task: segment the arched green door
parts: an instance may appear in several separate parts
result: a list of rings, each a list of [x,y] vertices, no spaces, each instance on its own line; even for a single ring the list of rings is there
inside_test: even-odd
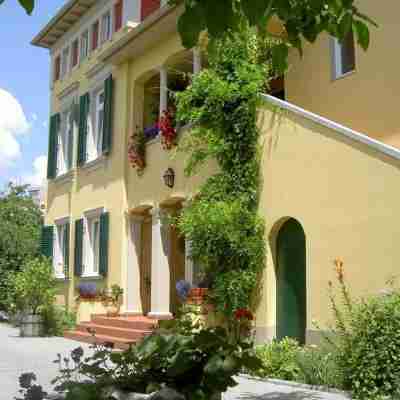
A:
[[[306,250],[305,235],[302,227],[295,219],[289,219],[282,227],[279,232],[277,239],[277,339],[280,340],[286,337],[297,339],[301,344],[305,344],[306,322]]]

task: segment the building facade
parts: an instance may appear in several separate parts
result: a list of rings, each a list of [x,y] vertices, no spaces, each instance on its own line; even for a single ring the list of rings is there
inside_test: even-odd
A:
[[[185,156],[163,148],[155,123],[169,105],[168,90],[182,90],[187,83],[185,77],[199,72],[208,62],[203,47],[187,50],[182,47],[175,23],[182,10],[155,0],[70,0],[36,37],[32,43],[49,49],[52,67],[46,228],[44,234],[47,255],[52,256],[59,287],[58,302],[78,311],[78,320],[89,320],[91,314],[104,312],[101,302],[76,302],[78,286],[83,282],[95,283],[99,289],[117,284],[124,288],[123,312],[168,319],[179,307],[174,285],[180,278],[196,282],[196,268],[189,256],[190,246],[166,221],[164,216],[178,214],[216,167],[210,163],[196,176],[189,178],[184,175]],[[291,67],[286,77],[277,81],[273,91],[277,96],[265,95],[265,103],[260,109],[263,151],[262,170],[264,181],[259,212],[266,220],[268,253],[256,322],[258,340],[289,335],[308,342],[316,340],[315,319],[322,327],[329,323],[328,281],[334,280],[333,259],[343,259],[350,286],[356,295],[377,293],[385,287],[385,282],[397,274],[397,244],[400,228],[396,222],[400,195],[400,151],[389,144],[400,144],[391,97],[398,81],[394,65],[386,66],[385,77],[371,75],[388,50],[386,41],[393,37],[392,12],[379,10],[372,0],[365,2],[365,12],[378,20],[380,27],[369,53],[361,53],[350,37],[342,44],[323,36],[314,47],[307,48],[303,60],[291,54]],[[131,136],[138,128],[146,133],[146,167],[141,174],[131,166],[128,151]],[[390,100],[385,108],[375,100],[378,93]],[[190,134],[190,130],[180,129],[180,135]],[[174,182],[166,181],[167,170]],[[375,96],[367,97],[373,86]]]

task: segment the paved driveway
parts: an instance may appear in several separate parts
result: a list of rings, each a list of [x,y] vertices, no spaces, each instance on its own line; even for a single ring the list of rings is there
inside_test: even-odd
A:
[[[0,323],[0,400],[12,400],[18,393],[18,377],[25,372],[34,372],[37,376],[39,381],[43,386],[48,388],[52,379],[56,376],[58,372],[57,365],[52,362],[57,358],[57,353],[64,355],[68,355],[70,351],[79,346],[79,343],[61,338],[20,338],[18,329],[13,328],[3,323]]]
[[[61,338],[19,338],[17,330],[8,325],[0,323],[0,400],[12,400],[18,393],[18,378],[21,373],[28,372],[33,372],[38,376],[38,380],[45,388],[49,389],[51,380],[57,375],[57,365],[53,363],[57,354],[68,355],[70,351],[79,346],[79,343]],[[267,383],[261,380],[238,377],[239,385],[224,395],[224,400],[345,400],[346,398],[337,394],[319,392],[273,383]],[[84,345],[85,349],[89,347]]]

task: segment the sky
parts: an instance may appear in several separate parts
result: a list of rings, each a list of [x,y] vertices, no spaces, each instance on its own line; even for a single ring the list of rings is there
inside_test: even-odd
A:
[[[41,184],[45,178],[47,158],[49,107],[50,102],[49,83],[49,66],[50,60],[48,50],[32,46],[30,43],[33,38],[67,0],[38,0],[32,16],[28,16],[18,4],[17,0],[6,0],[0,7],[0,179],[0,189],[10,181],[21,183]]]

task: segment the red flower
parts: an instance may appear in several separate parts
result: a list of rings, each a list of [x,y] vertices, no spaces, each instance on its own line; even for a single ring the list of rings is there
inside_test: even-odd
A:
[[[240,320],[244,319],[249,320],[249,321],[254,319],[254,317],[251,311],[247,309],[244,308],[240,308],[235,311],[234,315],[237,320]]]
[[[159,122],[159,128],[161,133],[162,139],[163,147],[168,150],[172,148],[172,147],[175,143],[175,141],[177,133],[175,128],[173,125],[173,116],[171,112],[166,110],[163,112]]]

